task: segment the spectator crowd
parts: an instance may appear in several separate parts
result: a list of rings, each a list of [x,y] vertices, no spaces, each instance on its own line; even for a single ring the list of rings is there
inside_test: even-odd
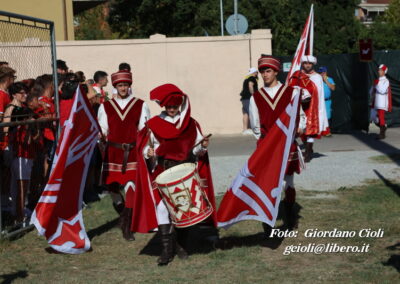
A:
[[[19,228],[29,224],[30,215],[34,209],[47,182],[55,152],[58,125],[63,125],[70,113],[76,88],[80,85],[83,93],[89,100],[96,116],[100,105],[112,97],[103,89],[108,83],[108,74],[103,71],[94,72],[93,79],[87,79],[83,71],[71,72],[64,60],[57,60],[57,76],[58,86],[54,86],[54,79],[52,74],[44,74],[34,78],[18,78],[18,71],[4,61],[0,61],[0,178],[1,200],[0,207],[3,227]],[[92,158],[84,195],[84,203],[99,200],[98,193],[102,188],[100,184],[101,158],[100,150],[96,148]],[[129,64],[121,62],[119,70],[130,70]],[[59,104],[59,114],[56,105],[57,100]],[[53,97],[57,94],[58,98]]]

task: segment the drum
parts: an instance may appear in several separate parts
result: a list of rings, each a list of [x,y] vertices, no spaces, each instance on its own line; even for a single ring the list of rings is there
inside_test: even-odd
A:
[[[160,192],[162,197],[165,202],[171,218],[172,222],[176,227],[181,228],[192,226],[204,220],[212,214],[213,209],[206,195],[201,187],[201,180],[196,169],[196,164],[190,163],[185,163],[170,168],[159,174],[155,180],[156,185]]]

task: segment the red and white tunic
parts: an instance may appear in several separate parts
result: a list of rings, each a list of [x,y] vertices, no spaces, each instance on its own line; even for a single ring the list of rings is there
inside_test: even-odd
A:
[[[254,93],[250,101],[249,111],[250,115],[250,123],[259,145],[259,142],[264,139],[268,132],[285,109],[290,102],[292,98],[299,90],[289,86],[281,84],[279,81],[275,87],[264,87]],[[286,172],[287,175],[293,175],[293,172],[300,173],[300,166],[297,148],[297,143],[294,141],[291,146],[289,157],[289,160]]]
[[[164,131],[176,129],[181,119],[181,115],[177,114],[174,118],[169,116],[163,111],[159,116],[152,118],[147,124],[151,132],[149,138],[155,150],[156,157],[179,162],[190,161],[189,157],[192,155],[201,157],[198,164],[198,171],[200,178],[207,180],[208,186],[203,190],[214,208],[214,212],[209,219],[209,221],[216,222],[214,191],[210,169],[208,163],[207,149],[202,147],[199,142],[204,138],[202,134],[198,123],[192,118],[190,118],[185,128],[180,130],[178,135],[171,135],[172,131]],[[161,202],[162,198],[159,191],[155,190],[154,193],[157,215],[157,221],[159,225],[170,223],[169,213],[163,201]],[[154,171],[150,175],[150,179],[154,181],[157,176],[165,170],[164,165],[160,164],[156,164]],[[143,156],[147,159],[147,152],[149,145],[143,148]],[[197,147],[193,147],[198,143]]]
[[[137,161],[135,146],[130,150],[127,162],[125,174],[122,172],[124,157],[124,150],[114,146],[110,143],[124,144],[123,143],[132,145],[136,144],[137,134],[144,126],[146,121],[150,116],[150,112],[146,102],[131,95],[126,98],[115,98],[106,102],[100,106],[98,114],[99,123],[103,134],[106,138],[108,143],[105,152],[103,164],[103,180],[106,184],[110,184],[114,182],[121,184],[125,184],[130,181],[135,181],[136,177]]]
[[[374,86],[372,87],[373,103],[373,107],[377,110],[391,111],[392,106],[391,97],[391,90],[390,86],[389,81],[386,76],[381,76],[383,77],[379,77],[379,79],[374,82]]]
[[[298,71],[293,74],[289,84],[291,86],[297,86],[303,89],[307,93],[311,96],[310,104],[308,108],[304,110],[306,117],[306,122],[305,135],[310,136],[319,137],[325,133],[329,132],[329,125],[326,112],[325,103],[323,81],[322,76],[317,73],[313,71],[310,75],[302,71]]]

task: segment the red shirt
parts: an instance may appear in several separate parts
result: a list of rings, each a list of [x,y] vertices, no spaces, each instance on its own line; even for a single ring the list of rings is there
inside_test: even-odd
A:
[[[5,107],[11,102],[10,97],[8,93],[0,89],[0,114],[4,114]]]
[[[53,116],[53,115],[55,112],[55,108],[54,104],[53,99],[46,96],[42,96],[38,99],[41,101],[45,103],[47,109],[46,112],[47,112],[46,115]],[[49,140],[54,141],[55,139],[54,133],[52,129],[50,128],[45,128],[44,131],[44,137]]]

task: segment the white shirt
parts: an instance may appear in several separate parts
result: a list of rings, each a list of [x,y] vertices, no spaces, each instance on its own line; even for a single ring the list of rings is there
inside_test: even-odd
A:
[[[109,128],[107,115],[104,108],[104,104],[101,104],[98,111],[98,121],[104,136],[107,137]],[[142,106],[141,115],[139,121],[138,128],[139,132],[144,126],[147,120],[150,119],[150,111],[146,103],[144,102]],[[129,96],[123,99],[118,97],[115,98],[115,100],[121,109],[124,110],[125,108],[131,100],[135,98],[133,95],[129,95]]]
[[[173,124],[175,124],[180,118],[180,114],[178,113],[175,117],[171,117],[167,115],[167,114],[164,110],[159,116],[163,119]],[[197,156],[198,155],[204,154],[207,150],[207,148],[205,148],[200,144],[193,148],[192,153]],[[155,138],[154,134],[150,131],[150,144],[154,145],[154,151],[156,152],[157,149],[160,145],[159,141]],[[197,126],[196,128],[197,132],[197,134],[196,139],[194,144],[196,144],[203,140],[204,138]],[[150,146],[148,144],[145,148],[144,146],[143,154],[146,159],[148,159],[147,153]]]
[[[386,111],[388,111],[389,101],[388,102],[388,98],[389,80],[385,77],[387,76],[381,76],[383,77],[379,77],[379,79],[378,84],[374,86],[375,90],[375,95],[374,108],[377,109],[382,109]]]
[[[261,134],[260,127],[259,111],[254,99],[253,96],[250,98],[249,111],[249,115],[250,125],[257,140],[258,139],[259,139]],[[270,98],[274,99],[278,91],[281,87],[282,83],[278,81],[278,84],[273,87],[263,87],[266,92]]]

